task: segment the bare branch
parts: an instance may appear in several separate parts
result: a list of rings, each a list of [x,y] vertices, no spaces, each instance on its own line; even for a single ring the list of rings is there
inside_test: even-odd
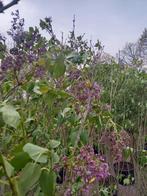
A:
[[[0,2],[0,13],[1,13],[5,12],[3,11],[11,7],[19,2],[21,0],[14,0],[12,1],[6,5],[4,6],[2,2],[1,0]]]

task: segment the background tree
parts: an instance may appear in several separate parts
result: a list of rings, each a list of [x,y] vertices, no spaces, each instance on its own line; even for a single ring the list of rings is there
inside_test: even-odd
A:
[[[143,61],[142,60],[141,55],[141,51],[142,49],[138,43],[127,43],[124,48],[124,49],[120,51],[119,58],[121,62],[121,64],[135,67],[139,67],[142,66]]]
[[[142,48],[141,52],[141,56],[143,59],[143,64],[146,65],[147,65],[147,28],[145,28],[139,40],[139,43],[141,50]]]
[[[127,65],[133,67],[140,67],[147,65],[147,29],[145,29],[142,34],[138,41],[135,43],[127,43],[124,48],[120,51],[118,56],[119,62],[122,66]]]

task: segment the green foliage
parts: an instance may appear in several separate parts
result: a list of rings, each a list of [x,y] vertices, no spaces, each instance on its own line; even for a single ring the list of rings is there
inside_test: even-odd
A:
[[[56,176],[54,172],[52,170],[51,172],[47,170],[42,170],[41,176],[40,177],[40,181],[39,179],[40,183],[40,186],[42,190],[42,191],[44,194],[44,196],[49,196],[47,195],[54,196],[55,194],[55,190]]]
[[[64,56],[63,55],[59,55],[56,60],[53,68],[53,74],[52,72],[53,76],[53,77],[58,78],[64,75],[64,74],[66,70],[66,68],[64,62]]]
[[[20,190],[20,192],[22,195],[26,195],[26,194],[29,190],[33,188],[33,184],[34,186],[38,181],[40,177],[41,173],[41,167],[39,165],[32,163],[28,163],[24,168],[21,173],[18,179],[18,186]],[[31,179],[30,177],[31,175]]]
[[[27,152],[32,159],[36,162],[42,163],[46,163],[47,161],[47,156],[48,158],[47,153],[49,152],[48,149],[40,147],[36,145],[30,143],[26,144],[23,148],[24,152]]]
[[[0,163],[3,167],[7,176],[10,177],[14,174],[14,170],[13,166],[9,163],[3,155],[0,155]]]
[[[0,109],[0,113],[2,113],[2,117],[4,122],[8,125],[12,127],[17,128],[17,127],[19,124],[20,120],[20,116],[19,114],[13,106],[6,104],[4,104]]]
[[[57,148],[60,144],[60,142],[55,140],[50,140],[49,145],[50,143],[50,147],[54,149],[55,148]]]
[[[18,171],[25,167],[25,166],[30,160],[30,159],[29,155],[25,152],[18,152],[20,153],[16,153],[16,155],[14,157],[13,159],[12,157],[11,164],[15,169],[17,171]]]

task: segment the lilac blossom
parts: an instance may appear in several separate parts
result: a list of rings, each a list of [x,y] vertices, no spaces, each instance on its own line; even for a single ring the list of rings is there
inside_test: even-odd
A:
[[[80,179],[81,183],[81,186],[79,191],[83,193],[85,196],[90,194],[90,192],[95,184],[103,180],[109,176],[109,169],[108,165],[103,157],[95,154],[92,146],[90,145],[86,145],[81,148],[79,153],[74,157],[72,161],[72,166],[70,163],[70,159],[69,161],[67,157],[66,160],[65,165],[63,163],[62,167],[64,166],[66,169],[66,176],[65,180],[72,183],[70,188],[69,186],[65,192],[65,195],[72,195],[72,184],[76,183],[77,179]],[[61,160],[60,165],[62,161],[63,160]]]
[[[81,74],[81,72],[78,68],[77,70],[73,70],[69,71],[68,76],[69,80],[78,80],[76,79],[80,78]]]
[[[121,161],[123,157],[123,150],[128,146],[130,146],[130,137],[128,133],[125,131],[123,130],[119,132],[113,131],[107,131],[103,132],[101,139],[101,143],[106,145],[110,150],[112,156],[115,161]]]
[[[42,67],[40,66],[36,68],[35,73],[35,77],[42,78],[45,74],[45,69]]]
[[[47,50],[46,38],[42,37],[41,36],[37,27],[33,28],[31,27],[30,26],[29,31],[24,31],[24,19],[20,17],[18,9],[16,12],[12,13],[13,18],[11,22],[12,24],[11,29],[7,32],[9,36],[13,39],[14,43],[14,47],[9,50],[6,57],[2,60],[1,65],[1,71],[5,73],[2,74],[5,75],[7,71],[12,70],[27,70],[26,66],[30,67],[33,66],[33,63],[38,61],[38,60]],[[35,72],[35,76],[40,77],[46,71],[40,68],[37,68]],[[1,36],[0,35],[0,40],[4,40],[5,39]]]
[[[76,97],[79,101],[83,102],[87,102],[89,98],[92,100],[98,100],[100,99],[101,89],[100,85],[96,83],[97,82],[92,83],[88,81],[79,81],[75,84],[73,84],[69,90],[72,95]]]

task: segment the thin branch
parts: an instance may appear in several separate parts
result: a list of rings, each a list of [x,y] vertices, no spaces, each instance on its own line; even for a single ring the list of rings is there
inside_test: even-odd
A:
[[[1,13],[5,12],[3,11],[13,6],[19,2],[21,0],[14,0],[12,1],[6,5],[4,6],[2,2],[1,0],[0,2],[0,13]]]

